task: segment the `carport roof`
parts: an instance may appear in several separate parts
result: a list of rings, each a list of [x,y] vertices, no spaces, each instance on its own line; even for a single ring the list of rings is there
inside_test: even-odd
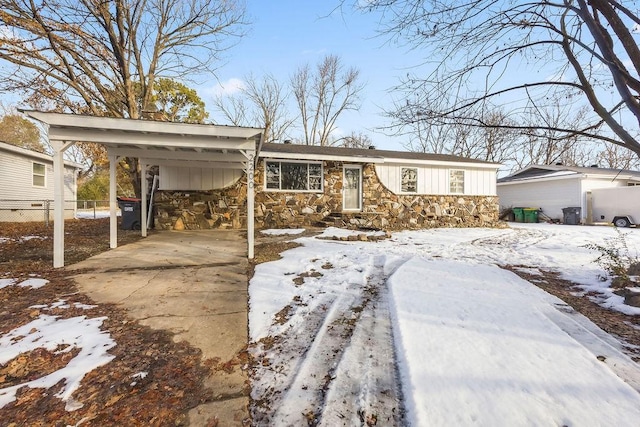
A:
[[[79,115],[34,111],[22,111],[28,116],[49,125],[48,134],[50,140],[92,142],[99,143],[110,149],[118,149],[118,155],[134,157],[192,160],[203,160],[209,154],[225,154],[231,150],[258,150],[263,130],[258,128],[165,122]]]

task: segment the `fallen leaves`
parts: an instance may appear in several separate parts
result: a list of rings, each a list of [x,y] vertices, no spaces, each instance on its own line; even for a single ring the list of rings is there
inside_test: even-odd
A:
[[[0,289],[0,337],[44,314],[66,319],[78,316],[106,317],[102,327],[117,344],[108,353],[115,356],[112,361],[88,373],[69,401],[65,402],[55,395],[63,389],[62,381],[49,389],[22,387],[18,389],[15,401],[0,409],[0,419],[3,426],[178,426],[188,424],[187,412],[198,404],[209,401],[214,397],[203,387],[203,380],[210,372],[210,368],[203,365],[200,351],[183,342],[175,343],[170,332],[153,330],[130,320],[124,311],[114,305],[97,305],[85,295],[79,293],[74,282],[66,277],[64,271],[52,269],[52,230],[39,223],[3,224],[1,237],[8,238],[0,244],[0,278],[15,278],[21,280],[37,277],[48,279],[49,283],[38,289],[10,286]],[[18,385],[47,375],[65,366],[79,352],[77,348],[66,351],[62,345],[52,350],[40,348],[20,354],[0,367],[0,389]],[[65,222],[65,258],[68,263],[79,261],[109,248],[109,221],[100,220],[74,220]],[[139,233],[119,231],[119,244],[139,239]],[[26,235],[35,237],[28,239],[19,238]]]

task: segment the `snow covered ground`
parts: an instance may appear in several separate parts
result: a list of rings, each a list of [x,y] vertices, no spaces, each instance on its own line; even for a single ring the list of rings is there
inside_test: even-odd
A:
[[[76,219],[91,219],[108,218],[110,215],[110,211],[107,209],[78,209],[75,214]],[[121,212],[119,209],[115,212],[117,216],[121,216]]]
[[[6,364],[21,354],[28,353],[37,348],[41,348],[53,351],[57,354],[70,352],[74,349],[79,349],[79,353],[71,359],[67,365],[45,376],[9,387],[0,388],[0,408],[15,400],[17,390],[23,387],[48,389],[63,381],[65,387],[55,396],[66,402],[66,410],[71,411],[82,406],[72,398],[72,394],[79,388],[81,381],[86,374],[112,360],[114,356],[108,354],[108,350],[117,345],[108,335],[99,329],[106,317],[90,318],[83,316],[62,319],[54,315],[40,314],[34,320],[10,331],[0,337],[0,365]],[[0,288],[11,286],[39,289],[49,282],[44,278],[30,278],[22,281],[11,279],[0,279]],[[69,308],[72,304],[75,308],[88,309],[96,307],[78,303],[69,303],[65,300],[59,300],[49,306],[41,305],[29,307],[44,311]]]
[[[310,421],[322,425],[482,425],[637,425],[640,418],[640,368],[622,352],[622,345],[558,299],[499,266],[513,265],[532,273],[541,270],[559,272],[563,278],[582,285],[584,291],[596,292],[598,304],[632,315],[640,315],[640,309],[628,306],[609,288],[610,282],[600,280],[605,273],[594,261],[599,253],[584,246],[590,244],[607,246],[619,236],[614,228],[534,224],[515,224],[509,229],[439,229],[394,233],[391,239],[374,242],[328,240],[324,238],[345,234],[344,230],[328,229],[320,236],[294,239],[303,246],[284,252],[281,260],[258,265],[250,285],[250,335],[255,344],[252,351],[259,365],[253,375],[254,420],[257,424],[299,425]],[[626,230],[624,239],[632,256],[639,254],[640,230]]]

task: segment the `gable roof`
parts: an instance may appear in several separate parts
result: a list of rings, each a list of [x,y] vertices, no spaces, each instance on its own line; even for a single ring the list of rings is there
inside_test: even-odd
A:
[[[640,181],[640,171],[636,171],[621,169],[590,167],[585,167],[558,165],[531,165],[505,177],[498,179],[498,184],[502,183],[543,179],[547,179],[575,177],[586,177],[609,178],[613,180],[636,180]]]
[[[17,154],[23,157],[28,158],[39,160],[52,164],[53,160],[52,156],[47,154],[38,152],[20,147],[1,141],[0,142],[0,151],[3,151],[12,153]],[[65,166],[82,170],[83,166],[77,163],[69,161],[65,161]]]
[[[490,168],[498,168],[501,164],[451,155],[415,152],[354,148],[309,145],[282,143],[263,143],[259,156],[263,158],[279,158],[309,160],[341,160],[357,162],[378,163],[427,163],[431,164],[444,163],[466,164],[477,167]]]

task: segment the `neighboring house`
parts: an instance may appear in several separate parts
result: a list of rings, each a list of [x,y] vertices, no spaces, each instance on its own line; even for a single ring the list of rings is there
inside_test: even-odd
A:
[[[587,195],[591,190],[636,185],[640,185],[640,171],[636,171],[590,167],[578,167],[558,165],[532,165],[513,174],[499,179],[497,185],[497,193],[499,198],[501,211],[515,207],[532,207],[541,209],[544,214],[554,220],[563,220],[563,208],[579,207],[581,214],[581,222],[585,222],[588,214],[588,200]]]
[[[51,156],[22,148],[2,142],[0,142],[0,222],[13,222],[42,221],[53,218],[53,208],[52,201],[54,197],[53,172],[53,160]],[[76,176],[80,165],[69,162],[65,164],[64,180],[65,184],[65,198],[70,201],[65,203],[65,218],[74,218],[75,214],[76,184]]]
[[[253,184],[255,189],[255,220],[257,228],[278,228],[331,225],[388,229],[428,228],[446,226],[466,227],[495,225],[498,220],[498,201],[496,195],[496,176],[498,164],[447,155],[287,144],[263,144],[260,151]],[[159,186],[154,198],[155,208],[155,226],[162,229],[199,228],[246,228],[246,176],[242,169],[209,169],[188,167],[161,166],[159,170]]]

